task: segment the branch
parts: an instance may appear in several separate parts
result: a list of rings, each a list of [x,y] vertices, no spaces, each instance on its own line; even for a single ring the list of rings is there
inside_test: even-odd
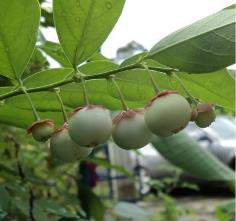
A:
[[[132,65],[126,66],[124,67],[109,71],[92,75],[84,75],[83,78],[85,80],[104,79],[105,79],[111,75],[114,75],[124,71],[138,69],[145,70],[142,65],[138,64],[134,64]],[[58,87],[71,83],[75,82],[80,83],[82,78],[74,76],[71,78],[67,79],[51,84],[39,87],[26,89],[26,92],[31,93],[45,91],[50,91],[54,88]],[[2,100],[19,95],[23,94],[23,91],[19,88],[16,89],[3,95],[0,95],[0,100]],[[167,68],[155,67],[150,66],[149,69],[150,70],[164,73],[169,74],[176,70],[171,68]]]

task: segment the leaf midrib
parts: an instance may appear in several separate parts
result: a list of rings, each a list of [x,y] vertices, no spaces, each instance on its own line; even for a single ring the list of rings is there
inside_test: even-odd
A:
[[[87,26],[88,28],[91,21],[92,14],[96,0],[92,0],[92,3],[90,0],[90,4],[88,12],[86,17],[85,22],[82,29],[82,34],[80,39],[76,47],[75,55],[73,64],[74,68],[77,64],[77,61],[81,58],[84,53],[84,50],[82,50],[79,54],[78,52],[80,47],[81,49],[81,46],[84,40],[87,33]]]

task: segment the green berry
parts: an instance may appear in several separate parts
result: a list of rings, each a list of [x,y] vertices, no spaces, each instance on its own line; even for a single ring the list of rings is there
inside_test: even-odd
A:
[[[110,113],[110,111],[101,106],[95,105],[90,105],[85,107],[76,109],[76,110],[72,116],[69,121],[69,128],[68,126],[69,134],[73,141],[82,146],[90,147],[105,143],[109,138],[111,134],[112,128],[112,121]]]
[[[80,160],[87,157],[91,152],[93,148],[88,148],[82,147],[75,143],[70,137],[68,131],[68,126],[69,125],[65,124],[55,132],[51,138],[50,143],[50,147],[52,155],[56,158],[64,162],[73,162],[77,160]]]
[[[143,108],[138,110],[133,110],[123,111],[116,116],[113,121],[113,127],[112,136],[115,143],[120,147],[124,149],[136,149],[141,148],[148,144],[149,143],[152,136],[152,134],[148,128],[147,127],[144,120],[144,112]]]
[[[145,121],[149,129],[155,134],[161,137],[165,137],[170,136],[174,133],[176,133],[185,128],[189,121],[191,117],[191,108],[187,100],[182,96],[175,92],[171,91],[164,91],[166,92],[161,92],[157,94],[157,96],[153,98],[146,108],[145,116]]]
[[[48,140],[50,138],[54,131],[54,121],[49,119],[45,119],[47,120],[41,120],[33,123],[27,130],[28,133],[32,133],[33,138],[37,141],[40,142],[44,142]]]
[[[199,103],[197,106],[197,110],[198,114],[197,118],[195,120],[196,125],[199,127],[203,128],[207,127],[213,122],[214,122],[216,115],[215,116],[214,106],[211,104],[203,103]]]

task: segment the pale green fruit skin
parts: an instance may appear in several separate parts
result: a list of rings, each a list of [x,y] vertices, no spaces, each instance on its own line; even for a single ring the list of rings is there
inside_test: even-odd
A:
[[[87,108],[85,107],[77,112],[70,118],[69,123],[69,133],[73,141],[82,146],[90,147],[105,143],[109,138],[111,136],[112,126],[112,121],[110,113],[110,111],[106,109],[101,107],[97,107]]]
[[[127,118],[121,119],[118,123],[114,125],[112,132],[112,137],[115,143],[120,147],[124,149],[138,149],[143,147],[149,143],[153,134],[151,132],[147,127],[144,120],[144,114],[142,113],[136,113],[136,115],[131,118]]]
[[[75,143],[70,137],[68,133],[68,129],[66,128],[63,129],[55,133],[51,138],[50,143],[50,147],[52,155],[56,158],[64,162],[73,162],[77,160],[80,160],[87,157],[91,152],[92,150],[92,148],[88,148],[82,147]]]
[[[210,126],[212,122],[214,122],[216,116],[214,111],[212,108],[212,110],[204,112],[199,112],[197,117],[195,121],[196,125],[201,128],[205,128],[209,126],[209,124]]]
[[[161,137],[166,137],[170,136],[174,133],[178,132],[182,129],[186,127],[191,117],[191,108],[188,102],[185,98],[178,94],[174,93],[161,96],[157,98],[157,99],[153,101],[151,105],[146,108],[145,117],[145,121],[149,129],[155,134]]]
[[[54,127],[52,125],[46,124],[37,124],[39,125],[35,125],[32,129],[32,135],[35,140],[39,142],[44,142],[48,140],[50,138],[54,131]]]

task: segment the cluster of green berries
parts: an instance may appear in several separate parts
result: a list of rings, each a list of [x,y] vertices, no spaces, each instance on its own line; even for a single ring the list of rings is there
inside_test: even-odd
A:
[[[103,106],[95,105],[90,105],[75,109],[68,122],[64,123],[60,128],[54,131],[54,124],[52,120],[44,120],[35,122],[28,130],[33,136],[36,141],[44,142],[50,138],[50,146],[52,154],[54,157],[66,162],[70,162],[87,157],[91,152],[93,147],[104,143],[112,136],[114,142],[120,147],[124,149],[136,149],[141,148],[149,143],[154,134],[160,137],[167,137],[178,132],[186,127],[189,121],[195,121],[196,125],[200,127],[207,127],[215,120],[215,114],[213,105],[205,103],[198,103],[193,108],[185,98],[174,91],[164,91],[159,93],[153,98],[152,98],[145,108],[139,109],[131,109],[122,111],[112,119],[110,111]]]

